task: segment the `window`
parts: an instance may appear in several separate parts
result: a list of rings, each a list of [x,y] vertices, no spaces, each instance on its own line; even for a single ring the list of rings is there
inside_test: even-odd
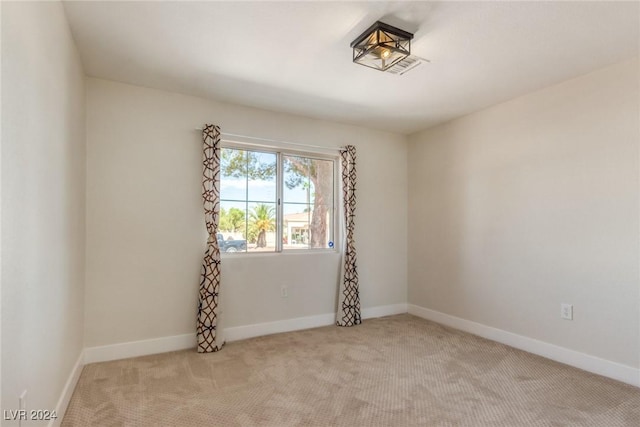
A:
[[[334,248],[335,186],[336,158],[319,155],[312,155],[282,151],[266,151],[230,146],[221,148],[221,208],[218,240],[221,252],[275,252],[301,250],[330,250]]]

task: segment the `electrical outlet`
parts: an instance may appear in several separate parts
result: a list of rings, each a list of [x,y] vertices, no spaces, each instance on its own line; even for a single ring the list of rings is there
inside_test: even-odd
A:
[[[286,285],[282,285],[281,288],[281,297],[283,298],[287,298],[288,296],[288,289]]]
[[[573,320],[573,306],[570,304],[562,303],[561,306],[561,318],[567,320]]]

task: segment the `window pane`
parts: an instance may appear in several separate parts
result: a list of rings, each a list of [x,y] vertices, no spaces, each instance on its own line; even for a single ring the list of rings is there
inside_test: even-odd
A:
[[[220,219],[219,226],[218,241],[221,252],[246,252],[247,248],[246,233],[246,202],[232,202],[222,200],[221,204]]]
[[[310,248],[319,249],[326,249],[333,248],[332,225],[332,218],[333,216],[332,207],[327,205],[316,204],[311,208],[313,209],[310,216],[310,239],[309,244]]]
[[[310,205],[303,203],[283,203],[283,249],[309,249],[310,235],[309,227],[311,215],[310,209]]]
[[[276,161],[277,157],[275,153],[265,153],[248,151],[248,168],[247,172],[248,178],[248,200],[256,202],[272,203],[276,203]]]
[[[333,180],[334,176],[334,172],[333,168],[334,162],[329,160],[312,159],[310,162],[310,169],[309,167],[311,190],[310,192],[311,204],[321,204],[329,206],[333,206],[333,193],[334,185]]]
[[[334,247],[334,173],[335,161],[292,155],[282,154],[282,170],[278,172],[278,155],[274,153],[237,149],[223,148],[221,162],[221,212],[219,228],[219,241],[222,252],[273,252],[278,250],[280,241],[284,250],[330,249]],[[283,218],[277,218],[277,193],[281,190]],[[277,234],[278,224],[282,225],[282,235]],[[278,182],[282,182],[284,187],[278,190]],[[276,173],[282,173],[281,181]]]
[[[306,158],[298,156],[283,156],[284,168],[284,180],[285,184],[283,202],[283,249],[333,248],[334,161]]]
[[[247,229],[247,238],[248,242],[247,247],[248,252],[272,252],[276,250],[276,203],[262,203],[248,202]]]
[[[312,161],[306,158],[294,156],[285,156],[283,158],[283,179],[284,183],[283,196],[283,202],[310,203],[311,193],[311,186],[309,176],[309,167]]]
[[[222,200],[246,200],[247,194],[247,152],[243,150],[221,148],[221,176],[220,181],[221,189],[220,196]]]

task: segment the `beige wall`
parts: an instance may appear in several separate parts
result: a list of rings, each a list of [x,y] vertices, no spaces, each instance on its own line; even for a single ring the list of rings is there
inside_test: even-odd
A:
[[[83,71],[60,3],[2,3],[2,11],[2,271],[2,410],[18,409],[18,395],[27,389],[27,409],[55,409],[64,386],[83,348],[83,334],[85,211],[85,84]]]
[[[411,136],[409,154],[409,303],[562,346],[630,366],[639,367],[640,316],[639,251],[639,158],[640,124],[638,60],[615,65],[487,109]],[[574,304],[574,321],[560,320],[561,302]]]
[[[406,302],[407,148],[405,136],[222,103],[166,92],[89,78],[87,116],[87,269],[85,346],[90,347],[194,332],[200,266],[205,240],[201,194],[201,136],[193,129],[209,122],[220,124],[224,132],[330,147],[354,143],[358,151],[358,220],[356,234],[360,272],[362,305],[366,308]],[[223,294],[224,326],[231,327],[335,312],[338,254],[304,254],[300,255],[255,255],[223,259]],[[281,284],[289,286],[289,298],[283,299],[280,295]]]

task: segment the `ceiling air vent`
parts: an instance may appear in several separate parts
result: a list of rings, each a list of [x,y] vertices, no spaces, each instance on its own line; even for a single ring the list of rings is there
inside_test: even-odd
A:
[[[431,62],[427,60],[414,55],[410,55],[405,58],[385,71],[392,74],[403,75],[423,64]]]

